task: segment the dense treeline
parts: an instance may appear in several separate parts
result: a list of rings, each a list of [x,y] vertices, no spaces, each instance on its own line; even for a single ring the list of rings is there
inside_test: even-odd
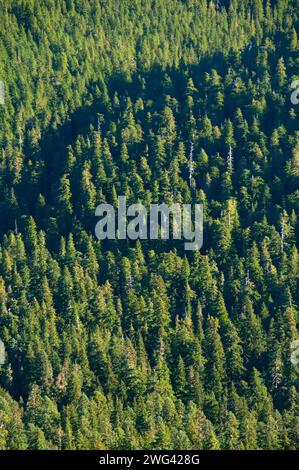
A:
[[[0,368],[0,449],[296,449],[299,444],[298,366],[291,363],[291,341],[298,339],[298,240],[299,174],[298,108],[290,102],[290,83],[298,77],[298,5],[296,1],[114,0],[2,0],[0,7],[0,78],[6,85],[5,105],[0,105],[0,233],[0,338],[5,345],[7,360]],[[184,252],[183,244],[163,241],[151,242],[97,241],[94,234],[96,206],[104,201],[116,205],[118,195],[127,195],[128,202],[205,203],[204,246],[200,252]]]

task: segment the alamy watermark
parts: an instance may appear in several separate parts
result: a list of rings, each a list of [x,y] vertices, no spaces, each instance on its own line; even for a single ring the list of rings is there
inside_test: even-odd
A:
[[[4,364],[6,359],[6,356],[5,347],[3,342],[0,338],[0,366]]]
[[[295,340],[291,342],[290,347],[292,351],[290,361],[291,359],[291,363],[295,366],[299,364],[299,340]]]
[[[291,103],[294,105],[298,105],[299,103],[299,80],[296,80],[291,83],[291,88],[295,90],[291,93]]]
[[[95,211],[95,215],[102,218],[97,223],[95,229],[96,237],[100,240],[108,239],[113,240],[117,239],[122,240],[128,239],[135,240],[139,239],[144,240],[148,239],[153,240],[161,239],[168,240],[172,237],[173,240],[185,240],[184,246],[185,250],[198,250],[202,247],[203,241],[203,204],[181,204],[175,203],[171,205],[163,204],[151,204],[149,210],[149,215],[145,206],[140,203],[132,204],[127,209],[125,196],[119,196],[117,211],[111,204],[100,204]]]
[[[5,88],[4,84],[0,79],[0,105],[6,104],[5,103]]]
[[[299,364],[299,340],[295,340],[291,342],[290,347],[292,352],[290,357],[291,363],[295,366]],[[291,83],[291,88],[294,90],[291,94],[290,100],[293,105],[298,105],[299,103],[299,80],[296,80]]]

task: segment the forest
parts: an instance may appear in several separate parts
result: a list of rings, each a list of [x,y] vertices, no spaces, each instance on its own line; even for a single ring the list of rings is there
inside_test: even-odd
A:
[[[298,120],[299,105],[291,101],[292,83],[299,79],[298,0],[2,0],[0,4],[0,78],[5,88],[5,101],[0,106],[0,338],[5,357],[0,366],[0,450],[103,450],[107,449],[200,450],[293,450],[299,448],[299,361],[291,361],[293,344],[298,338],[299,133]],[[198,251],[185,251],[183,243],[173,240],[98,240],[95,235],[95,207],[104,202],[116,207],[119,195],[126,196],[128,203],[204,204],[203,247]]]

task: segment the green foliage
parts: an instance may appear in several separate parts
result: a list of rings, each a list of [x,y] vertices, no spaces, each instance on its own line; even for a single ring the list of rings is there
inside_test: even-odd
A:
[[[298,369],[290,363],[291,341],[298,339],[298,228],[299,189],[298,109],[290,103],[289,86],[298,74],[298,6],[295,0],[264,1],[94,0],[2,0],[0,7],[0,78],[6,85],[6,103],[0,107],[0,337],[5,345],[7,360],[0,368],[0,449],[295,449],[299,447],[298,398]],[[186,253],[179,241],[98,242],[94,235],[96,205],[105,202],[116,204],[118,195],[126,195],[129,203],[140,201],[148,207],[153,202],[204,203],[204,245],[201,253]],[[191,145],[193,149],[194,174],[189,180]]]

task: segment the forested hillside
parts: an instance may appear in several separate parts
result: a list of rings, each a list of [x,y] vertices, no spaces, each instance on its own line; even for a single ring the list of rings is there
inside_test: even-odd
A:
[[[2,0],[0,4],[0,78],[5,86],[5,103],[0,106],[0,337],[6,349],[6,361],[0,367],[0,449],[295,449],[299,447],[299,367],[291,362],[291,343],[298,338],[298,241],[299,176],[298,105],[291,104],[291,83],[299,77],[298,0]],[[95,208],[103,201],[117,206],[117,196],[126,195],[129,203],[204,203],[204,245],[199,252],[185,252],[182,243],[171,241],[98,241],[95,236]]]

